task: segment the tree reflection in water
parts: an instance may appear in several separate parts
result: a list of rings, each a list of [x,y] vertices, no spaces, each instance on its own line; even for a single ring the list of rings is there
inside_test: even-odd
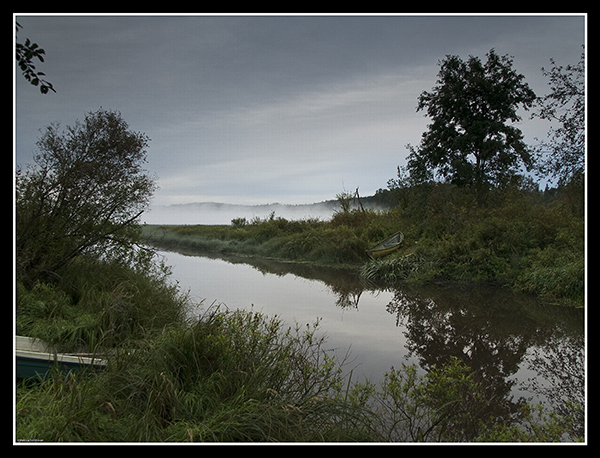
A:
[[[553,305],[530,296],[516,294],[506,289],[488,286],[472,287],[441,286],[388,288],[362,284],[355,270],[232,255],[191,252],[180,252],[187,255],[219,258],[233,264],[247,264],[264,274],[280,276],[292,275],[324,283],[334,295],[336,307],[359,310],[361,294],[366,291],[373,293],[386,290],[395,292],[393,298],[386,306],[387,312],[394,316],[398,330],[404,334],[409,358],[417,360],[424,371],[446,364],[454,357],[469,366],[485,391],[484,396],[491,406],[483,415],[491,414],[499,420],[507,420],[527,401],[524,396],[536,397],[559,414],[575,419],[575,430],[582,438],[584,431],[585,378],[584,365],[584,310]],[[523,371],[534,375],[524,381]]]
[[[584,416],[585,396],[585,355],[584,336],[566,336],[556,335],[549,338],[544,345],[535,348],[531,351],[532,357],[527,365],[540,376],[523,383],[524,386],[534,392],[544,395],[553,409],[562,416],[574,419],[574,430],[578,437],[584,437],[584,430],[585,420]]]
[[[516,382],[513,377],[523,365],[538,375],[520,386],[545,399],[560,414],[573,416],[577,421],[576,429],[583,437],[583,418],[584,390],[583,323],[581,310],[549,305],[529,297],[520,296],[499,288],[482,287],[462,288],[437,287],[417,290],[405,288],[396,291],[392,300],[387,306],[387,311],[396,316],[396,325],[403,329],[410,355],[418,358],[422,369],[429,370],[434,366],[448,363],[451,357],[456,357],[470,367],[484,387],[487,399],[494,399],[492,414],[500,419],[517,411],[526,400],[522,396],[515,400],[511,391]]]

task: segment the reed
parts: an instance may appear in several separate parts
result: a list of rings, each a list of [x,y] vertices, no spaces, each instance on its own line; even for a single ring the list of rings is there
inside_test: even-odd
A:
[[[428,278],[436,273],[436,261],[429,261],[422,257],[413,253],[409,253],[408,255],[373,261],[364,264],[359,270],[359,275],[362,280],[368,284],[392,286],[402,281],[423,282],[425,278]]]
[[[344,388],[348,389],[340,365],[323,348],[324,338],[317,335],[317,325],[286,327],[278,320],[255,312],[228,311],[212,307],[194,324],[172,328],[155,338],[127,343],[109,357],[108,368],[94,377],[69,376],[42,382],[37,386],[19,389],[17,437],[24,439],[34,437],[47,441],[217,441],[222,442],[289,441],[365,441],[377,438],[368,427],[371,413],[364,407],[346,400]]]
[[[167,281],[168,271],[159,266],[139,265],[135,268],[119,263],[101,261],[82,257],[60,270],[60,279],[53,283],[38,282],[29,290],[21,283],[17,282],[16,325],[18,334],[39,338],[53,344],[61,351],[93,351],[97,347],[112,348],[131,338],[141,339],[159,332],[165,327],[185,322],[189,305],[184,294],[180,293],[176,286]]]

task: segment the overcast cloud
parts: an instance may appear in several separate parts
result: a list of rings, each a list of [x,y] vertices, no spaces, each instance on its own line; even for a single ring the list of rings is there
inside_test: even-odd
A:
[[[17,39],[29,38],[46,50],[46,63],[37,65],[58,92],[42,95],[16,72],[15,82],[16,130],[16,164],[30,163],[40,129],[55,121],[68,125],[101,107],[120,111],[132,129],[150,136],[147,169],[158,176],[160,189],[154,199],[156,205],[208,201],[242,204],[279,202],[289,204],[310,203],[330,199],[344,187],[369,196],[395,176],[396,166],[405,164],[407,142],[416,145],[429,120],[415,111],[417,96],[435,84],[438,62],[448,54],[484,56],[491,48],[514,57],[514,65],[539,96],[549,91],[540,69],[553,57],[561,66],[578,62],[584,40],[584,16],[469,16],[302,17],[96,16],[15,16],[22,26]],[[529,144],[547,133],[546,121],[530,121],[526,112],[521,127]]]

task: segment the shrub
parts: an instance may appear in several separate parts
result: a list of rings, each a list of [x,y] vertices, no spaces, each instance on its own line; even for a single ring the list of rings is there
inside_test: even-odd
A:
[[[245,217],[241,217],[243,218],[235,218],[231,220],[231,225],[235,228],[242,228],[247,226],[248,224],[248,222]]]
[[[89,254],[99,257],[126,258],[139,240],[139,217],[147,207],[156,187],[155,181],[142,166],[145,161],[148,139],[144,134],[132,131],[118,112],[100,111],[87,114],[84,121],[61,131],[57,124],[47,127],[38,141],[39,154],[34,155],[35,165],[23,172],[19,169],[16,174],[16,242],[17,270],[20,280],[31,286],[38,280],[46,280],[56,276],[59,269],[82,254]]]
[[[484,421],[488,420],[486,413],[489,401],[485,397],[481,384],[477,382],[469,367],[453,357],[446,365],[435,367],[424,375],[420,375],[414,365],[407,366],[403,364],[401,369],[388,372],[385,376],[381,391],[376,393],[378,417],[385,432],[386,441],[400,442],[445,441],[471,441],[476,438]]]

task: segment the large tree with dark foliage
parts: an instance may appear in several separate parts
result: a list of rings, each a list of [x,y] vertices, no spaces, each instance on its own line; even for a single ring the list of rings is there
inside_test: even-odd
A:
[[[500,56],[492,49],[487,54],[487,62],[483,62],[478,57],[470,56],[466,62],[458,56],[448,55],[440,64],[437,83],[430,92],[425,91],[419,96],[417,111],[424,110],[433,121],[423,134],[420,145],[416,148],[409,145],[411,151],[408,162],[408,168],[413,179],[417,181],[440,180],[471,187],[481,202],[489,186],[500,186],[523,165],[529,169],[533,164],[533,159],[523,140],[522,132],[515,125],[521,118],[518,113],[519,107],[530,109],[537,97],[524,80],[524,76],[514,70],[510,56]]]
[[[100,110],[87,115],[84,120],[63,130],[57,125],[47,126],[37,144],[40,153],[35,156],[35,165],[25,171],[17,170],[16,179],[16,249],[17,273],[24,280],[32,281],[50,275],[56,275],[61,266],[84,254],[106,259],[125,259],[132,254],[139,235],[139,220],[156,188],[155,181],[143,168],[149,139],[144,134],[131,131],[119,112]]]

